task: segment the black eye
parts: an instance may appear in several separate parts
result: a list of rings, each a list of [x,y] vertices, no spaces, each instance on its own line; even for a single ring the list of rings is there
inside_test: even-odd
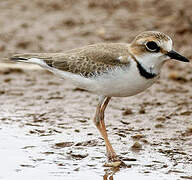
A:
[[[158,45],[153,41],[150,41],[146,43],[146,46],[147,50],[154,52],[158,52],[160,49]]]

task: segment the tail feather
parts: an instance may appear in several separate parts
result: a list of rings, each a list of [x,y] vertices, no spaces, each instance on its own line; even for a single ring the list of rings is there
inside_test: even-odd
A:
[[[19,57],[11,57],[10,60],[13,61],[27,61],[28,59],[27,58]]]
[[[38,53],[28,53],[24,54],[18,54],[14,55],[11,57],[10,58],[11,61],[26,61],[32,58],[40,58]]]
[[[23,62],[28,63],[37,64],[44,67],[48,66],[52,66],[52,58],[51,54],[45,53],[29,53],[25,54],[18,54],[14,55],[11,57],[10,58],[11,61],[18,62]]]

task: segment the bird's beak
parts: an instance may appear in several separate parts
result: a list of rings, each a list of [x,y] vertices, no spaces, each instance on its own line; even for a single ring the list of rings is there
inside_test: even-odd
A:
[[[170,51],[166,54],[166,55],[172,59],[173,59],[185,62],[189,62],[189,60],[185,57],[176,52],[177,51],[172,50]]]

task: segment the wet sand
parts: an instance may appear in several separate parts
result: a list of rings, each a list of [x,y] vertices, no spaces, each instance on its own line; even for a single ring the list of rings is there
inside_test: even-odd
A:
[[[106,123],[110,139],[115,149],[128,167],[119,169],[111,169],[103,166],[106,160],[104,143],[92,121],[97,103],[97,96],[88,92],[78,89],[67,81],[63,80],[36,66],[21,64],[7,64],[2,62],[12,53],[25,52],[58,52],[84,45],[100,42],[128,42],[141,31],[155,29],[169,34],[174,40],[175,48],[190,59],[192,55],[191,50],[191,29],[190,20],[192,3],[188,1],[181,3],[173,1],[150,1],[150,5],[136,1],[132,2],[126,1],[115,3],[88,1],[22,1],[16,2],[12,0],[0,2],[1,16],[0,49],[1,53],[0,74],[0,157],[1,161],[0,168],[0,179],[67,179],[110,179],[112,175],[114,179],[122,180],[127,178],[138,179],[192,179],[192,144],[191,140],[192,134],[192,81],[191,64],[172,62],[166,64],[157,83],[144,92],[134,97],[120,98],[112,98],[106,112]],[[135,143],[140,145],[138,149],[133,148]]]

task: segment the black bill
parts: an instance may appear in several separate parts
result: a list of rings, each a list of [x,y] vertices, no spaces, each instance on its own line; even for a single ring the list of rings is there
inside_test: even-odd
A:
[[[172,59],[173,59],[185,62],[189,62],[189,60],[185,57],[176,52],[177,51],[172,50],[170,51],[169,51],[166,55],[170,57]]]

